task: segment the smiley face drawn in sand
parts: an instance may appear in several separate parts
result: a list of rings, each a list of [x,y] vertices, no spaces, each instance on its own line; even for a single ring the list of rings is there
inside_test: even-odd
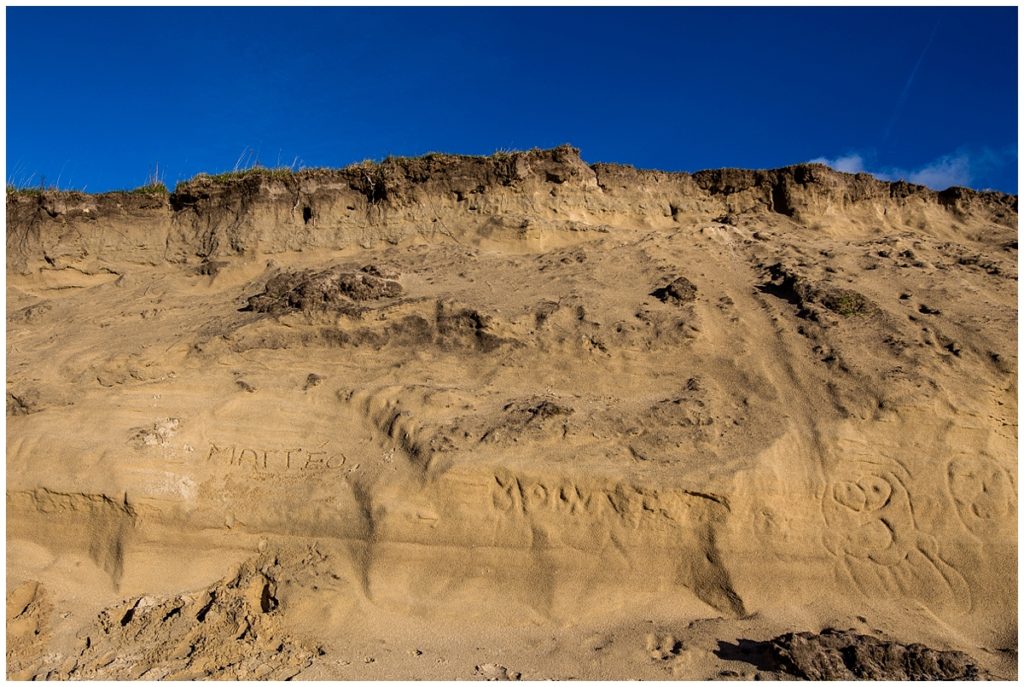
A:
[[[916,518],[909,471],[897,463],[880,459],[876,461],[862,460],[848,461],[836,466],[834,479],[828,484],[822,500],[822,511],[827,526],[824,538],[825,547],[836,560],[839,569],[864,595],[886,598],[912,597],[930,606],[970,608],[970,591],[960,573],[939,556],[936,538],[920,530]]]
[[[887,504],[892,494],[892,485],[886,480],[878,476],[868,475],[856,481],[848,480],[840,481],[833,485],[833,497],[837,502],[855,512],[862,512],[875,511]]]
[[[826,520],[830,526],[830,535],[826,539],[826,545],[835,556],[849,556],[870,561],[880,565],[895,565],[905,559],[910,547],[908,543],[914,532],[912,509],[909,495],[896,474],[864,462],[846,473],[853,473],[834,480],[826,493],[823,506]]]
[[[1011,475],[990,458],[978,455],[956,457],[947,465],[947,486],[958,516],[964,526],[974,534],[983,535],[999,531],[1015,513],[1016,502],[1015,487]]]

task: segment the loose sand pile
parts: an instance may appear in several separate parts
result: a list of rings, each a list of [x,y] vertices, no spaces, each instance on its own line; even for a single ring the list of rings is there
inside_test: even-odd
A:
[[[810,165],[763,172],[720,170],[687,175],[583,163],[571,147],[483,158],[442,156],[291,174],[263,171],[194,179],[169,194],[13,194],[7,201],[7,439],[8,670],[11,677],[138,678],[546,679],[551,678],[1016,677],[1017,198],[956,188],[941,193]]]

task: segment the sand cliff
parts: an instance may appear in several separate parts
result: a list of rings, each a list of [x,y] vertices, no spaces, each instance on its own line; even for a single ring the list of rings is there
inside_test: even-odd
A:
[[[836,627],[965,653],[988,675],[1016,677],[1017,197],[998,193],[926,188],[807,165],[767,171],[717,170],[682,175],[583,162],[575,148],[478,158],[440,155],[292,174],[266,170],[192,179],[169,193],[15,193],[7,200],[7,356],[8,667],[12,675],[56,677],[631,678],[793,675],[762,643],[779,634]]]

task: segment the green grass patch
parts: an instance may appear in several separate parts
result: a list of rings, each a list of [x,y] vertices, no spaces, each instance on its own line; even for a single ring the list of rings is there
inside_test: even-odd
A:
[[[830,310],[844,317],[866,314],[872,311],[873,307],[871,301],[861,294],[851,290],[843,289],[836,289],[826,294],[822,299],[822,304]]]
[[[269,168],[260,166],[254,166],[241,170],[237,170],[215,174],[200,173],[193,179],[206,178],[216,181],[230,181],[242,179],[254,175],[274,179],[285,179],[293,177],[295,172],[292,168],[288,167]]]
[[[157,182],[155,183],[150,183],[127,191],[125,192],[134,195],[164,195],[168,194],[168,188],[161,182]]]

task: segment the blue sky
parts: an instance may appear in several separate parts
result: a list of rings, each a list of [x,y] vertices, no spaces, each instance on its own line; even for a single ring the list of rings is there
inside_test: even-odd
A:
[[[471,154],[573,143],[585,159],[683,171],[720,167],[770,168],[819,158],[849,171],[865,171],[940,187],[955,184],[1017,192],[1017,8],[374,8],[11,8],[7,8],[7,180],[17,184],[53,184],[95,192],[142,185],[157,164],[168,187],[199,172],[227,171],[239,164],[341,166],[362,159],[438,151]]]

